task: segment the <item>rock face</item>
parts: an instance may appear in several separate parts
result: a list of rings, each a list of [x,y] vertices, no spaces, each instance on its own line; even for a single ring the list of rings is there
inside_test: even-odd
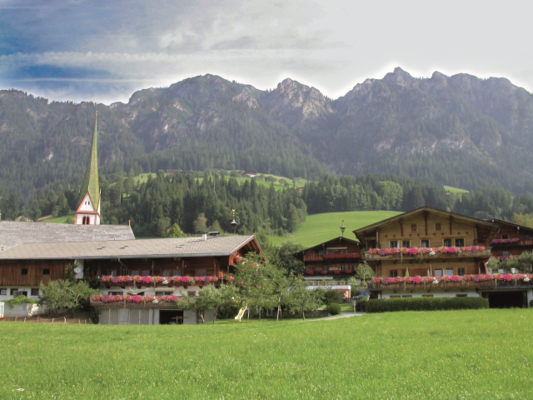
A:
[[[241,138],[253,136],[254,143],[277,143],[281,152],[272,151],[270,163],[279,163],[284,156],[281,150],[289,143],[328,166],[333,171],[346,174],[391,173],[429,179],[466,188],[476,188],[476,180],[482,177],[512,189],[506,170],[514,177],[531,178],[533,158],[528,149],[533,143],[533,99],[530,93],[502,78],[480,79],[465,73],[449,77],[437,72],[427,79],[414,78],[399,67],[381,79],[369,79],[357,85],[344,96],[336,100],[329,99],[316,89],[287,78],[273,90],[262,91],[248,85],[228,81],[218,76],[208,75],[190,78],[165,88],[142,90],[134,93],[127,104],[115,103],[108,107],[99,105],[102,117],[102,162],[107,163],[138,157],[148,153],[182,147],[193,142],[197,145],[219,143],[222,150],[226,146],[238,146]],[[29,151],[41,163],[50,153],[54,156],[45,163],[52,169],[83,157],[86,146],[83,138],[90,135],[91,104],[53,103],[15,91],[0,91],[0,138],[5,145],[0,151],[0,167],[9,164],[12,169],[27,167],[33,160],[18,155],[19,150]],[[253,168],[253,157],[247,166],[235,164],[236,168]]]

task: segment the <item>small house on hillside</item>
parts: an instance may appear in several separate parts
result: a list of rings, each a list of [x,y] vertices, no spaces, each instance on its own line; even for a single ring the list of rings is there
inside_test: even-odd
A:
[[[257,176],[257,172],[253,170],[250,170],[245,172],[245,175],[251,178],[253,178]]]
[[[491,242],[492,249],[491,250],[493,256],[498,259],[502,260],[512,256],[519,256],[525,251],[533,251],[533,229],[531,228],[506,221],[497,219],[491,219],[491,222],[498,224],[500,228],[493,238]]]

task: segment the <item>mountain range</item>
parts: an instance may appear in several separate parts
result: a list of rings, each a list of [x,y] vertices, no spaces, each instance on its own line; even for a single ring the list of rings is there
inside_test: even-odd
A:
[[[189,78],[165,88],[150,88],[134,93],[127,104],[98,105],[99,147],[100,162],[104,174],[133,169],[136,173],[168,169],[202,170],[208,168],[249,169],[293,177],[315,178],[329,171],[345,175],[392,174],[468,189],[483,190],[499,185],[517,194],[533,190],[533,156],[529,150],[533,142],[533,96],[504,78],[481,79],[464,73],[448,77],[436,71],[430,78],[415,78],[398,67],[381,79],[368,79],[337,100],[329,99],[318,90],[290,79],[280,82],[275,89],[266,91],[211,75]],[[50,102],[16,90],[2,90],[0,96],[0,194],[15,190],[28,197],[34,190],[56,182],[79,185],[88,155],[95,108],[93,103]]]

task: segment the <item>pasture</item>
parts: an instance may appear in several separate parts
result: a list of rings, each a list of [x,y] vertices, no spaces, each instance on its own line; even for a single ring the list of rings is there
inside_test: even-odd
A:
[[[178,399],[267,399],[348,399],[446,399],[531,398],[533,394],[533,350],[531,346],[533,311],[527,309],[435,312],[412,312],[368,315],[331,321],[303,321],[297,320],[209,324],[197,326],[100,326],[31,324],[0,322],[3,360],[1,373],[0,398],[5,399]]]
[[[317,214],[308,216],[305,221],[295,234],[290,236],[280,237],[268,236],[271,243],[278,246],[288,241],[308,247],[318,244],[341,235],[340,228],[343,219],[346,228],[344,236],[350,239],[356,239],[352,231],[362,227],[400,214],[400,212],[392,211],[356,211],[352,212],[341,212]]]

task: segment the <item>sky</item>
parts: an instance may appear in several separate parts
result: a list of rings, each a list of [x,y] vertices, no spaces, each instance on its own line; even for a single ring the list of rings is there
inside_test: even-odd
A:
[[[533,52],[529,51],[532,3],[521,1],[446,1],[272,0],[149,0],[88,0],[0,0],[0,89],[17,89],[54,100],[113,102],[126,102],[136,90],[151,87],[164,87],[187,78],[209,73],[264,89],[272,89],[287,77],[316,88],[331,98],[338,98],[368,78],[381,78],[398,66],[416,77],[430,77],[435,70],[448,75],[467,73],[483,78],[503,77],[531,92],[533,88]]]

